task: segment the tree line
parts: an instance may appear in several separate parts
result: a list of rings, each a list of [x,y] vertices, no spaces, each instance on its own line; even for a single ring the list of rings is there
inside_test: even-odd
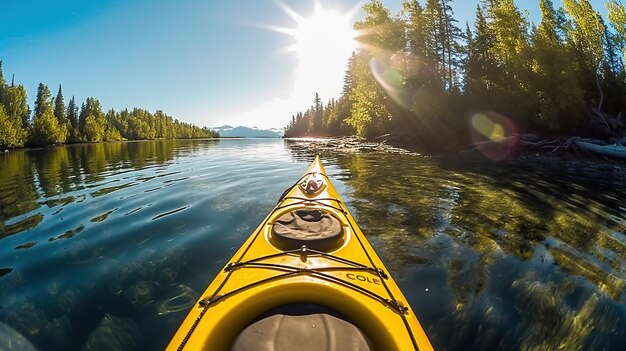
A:
[[[286,137],[358,134],[366,138],[388,133],[409,135],[426,143],[446,143],[463,142],[468,134],[468,116],[478,113],[496,113],[512,121],[520,129],[551,134],[586,133],[590,119],[620,113],[626,108],[626,73],[624,64],[626,53],[626,12],[623,4],[617,0],[607,0],[608,24],[588,0],[564,0],[562,8],[556,8],[551,0],[540,0],[541,20],[539,24],[533,24],[512,0],[483,0],[477,5],[473,27],[468,24],[461,30],[451,7],[452,0],[405,0],[399,14],[394,15],[378,0],[371,0],[363,6],[365,18],[355,23],[361,45],[348,61],[342,94],[324,107],[316,93],[313,105],[306,111],[295,114],[286,130]]]
[[[98,99],[89,96],[79,107],[73,95],[66,106],[61,84],[55,97],[53,97],[49,88],[43,83],[39,84],[33,110],[28,106],[26,90],[23,85],[16,85],[13,78],[10,84],[5,81],[2,68],[2,61],[0,61],[0,148],[13,148],[27,146],[44,146],[69,143],[156,139],[182,139],[219,137],[219,134],[205,127],[201,128],[192,124],[181,122],[160,111],[152,112],[138,108],[116,111],[111,109],[104,113]]]

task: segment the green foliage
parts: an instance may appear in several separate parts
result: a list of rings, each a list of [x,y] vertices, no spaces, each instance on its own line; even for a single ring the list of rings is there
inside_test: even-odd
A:
[[[474,34],[470,42],[468,38],[468,45],[465,51],[467,56],[465,71],[466,72],[465,87],[466,96],[475,103],[484,101],[488,101],[488,97],[495,89],[495,84],[492,80],[492,72],[495,72],[497,63],[492,54],[492,49],[495,45],[495,38],[492,31],[491,26],[486,17],[482,8],[477,5]],[[483,106],[489,109],[494,107],[488,106]]]
[[[66,113],[67,119],[69,123],[68,128],[69,135],[67,141],[75,143],[81,141],[81,135],[79,127],[79,121],[78,108],[75,101],[75,97],[73,95],[68,104]]]
[[[395,51],[404,48],[404,36],[402,33],[402,23],[393,19],[390,13],[379,0],[371,0],[371,1],[362,6],[367,18],[354,24],[356,30],[362,31],[363,35],[359,39],[362,43],[366,45],[370,48],[377,51],[382,50],[386,50]]]
[[[31,136],[31,143],[40,146],[45,146],[65,143],[67,134],[67,126],[64,124],[60,124],[54,114],[53,106],[49,106],[43,110],[40,115],[35,115],[33,122],[33,128]]]
[[[45,110],[53,108],[51,97],[51,93],[48,87],[41,82],[38,87],[36,99],[34,109],[34,116],[41,116]]]
[[[30,112],[28,107],[26,90],[22,84],[17,86],[11,86],[6,88],[5,95],[5,99],[4,103],[7,114],[12,118],[20,121],[20,127],[25,131],[27,131],[29,127],[29,118]]]
[[[44,146],[65,143],[67,138],[68,132],[66,123],[59,123],[59,121],[54,114],[54,109],[50,91],[47,86],[40,82],[38,89],[35,107],[32,132],[30,137],[32,145]]]
[[[604,35],[606,28],[600,15],[592,6],[589,0],[564,0],[564,10],[570,20],[567,27],[566,34],[566,40],[569,56],[574,58],[576,65],[576,74],[584,91],[584,98],[589,106],[597,104],[600,100],[596,86],[600,81],[599,72],[604,59],[605,48]]]
[[[25,136],[26,138],[26,133],[21,127],[19,120],[10,118],[8,114],[5,111],[4,106],[0,103],[0,147],[4,148],[9,147],[7,148],[19,147],[24,146]]]
[[[350,92],[349,97],[352,104],[351,111],[351,116],[344,121],[354,128],[358,136],[366,137],[370,137],[382,132],[392,116],[386,104],[387,97],[383,89],[377,84],[375,79],[369,70],[368,57],[357,57],[354,87]]]
[[[606,4],[608,12],[608,18],[610,22],[616,33],[615,37],[617,44],[621,49],[623,53],[625,60],[626,58],[626,9],[623,4],[616,0],[609,0]]]
[[[90,113],[85,119],[84,126],[84,133],[86,141],[91,142],[99,142],[103,141],[104,136],[105,132],[104,126],[105,122],[102,117],[97,117]]]
[[[62,88],[60,84],[59,87],[57,95],[55,99],[54,108],[54,113],[56,118],[58,119],[59,123],[65,123],[66,119],[65,110],[64,97],[63,99]]]
[[[6,125],[7,130],[2,131],[0,128],[0,133],[5,133],[13,136],[4,140],[6,141],[11,140],[11,142],[4,143],[0,142],[0,145],[11,147],[19,147],[24,146],[27,136],[27,132],[29,127],[28,122],[28,117],[29,113],[26,93],[24,87],[20,85],[3,88],[4,102],[0,103],[0,107],[3,107],[5,115],[10,126]]]
[[[535,104],[538,108],[535,112],[536,119],[535,123],[554,131],[571,129],[571,127],[580,124],[584,116],[584,92],[575,73],[576,68],[575,63],[569,56],[567,49],[561,38],[565,30],[564,25],[563,14],[555,10],[551,0],[541,0],[540,5],[542,16],[542,20],[532,37],[532,52],[533,61],[532,68],[534,75],[529,84],[535,95]]]
[[[571,19],[570,25],[566,33],[572,49],[577,56],[576,59],[584,66],[588,68],[594,69],[603,58],[604,50],[603,35],[606,29],[601,16],[592,6],[589,0],[564,0],[563,2],[565,11]]]
[[[90,142],[115,141],[131,139],[182,138],[212,138],[219,137],[219,133],[176,120],[160,111],[153,114],[146,110],[135,108],[131,114],[126,110],[119,112],[111,110],[105,115],[98,99],[90,97],[83,103],[79,112],[74,96],[70,100],[66,109],[64,101],[61,85],[55,98],[52,98],[49,88],[43,83],[39,83],[34,109],[33,122],[31,127],[26,91],[23,85],[15,86],[13,82],[9,87],[5,82],[0,59],[0,147],[22,147],[27,143],[37,146],[44,146],[74,142]]]
[[[507,117],[521,130],[554,133],[583,133],[591,108],[614,114],[626,110],[626,10],[620,0],[607,0],[609,28],[588,0],[563,0],[563,8],[556,10],[552,0],[537,0],[542,13],[541,23],[531,28],[525,14],[516,6],[515,0],[482,0],[477,7],[474,26],[463,33],[457,28],[449,0],[404,0],[400,14],[393,16],[380,0],[371,0],[363,6],[365,17],[354,25],[362,45],[353,55],[347,68],[343,93],[336,99],[331,99],[321,115],[326,135],[339,135],[352,132],[367,137],[390,133],[409,135],[416,140],[425,140],[439,148],[455,142],[469,143],[468,121],[476,112],[492,111]],[[310,135],[319,128],[315,106],[302,113],[296,113],[285,132],[287,137]]]
[[[26,92],[23,85],[15,86],[13,81],[9,87],[4,80],[4,75],[2,69],[2,62],[0,59],[0,147],[21,147],[25,144],[27,135],[29,110],[28,109]]]

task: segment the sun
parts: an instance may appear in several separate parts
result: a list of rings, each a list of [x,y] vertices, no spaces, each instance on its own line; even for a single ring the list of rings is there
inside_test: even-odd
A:
[[[347,65],[348,59],[353,51],[357,48],[357,34],[352,25],[353,18],[358,9],[353,9],[343,14],[331,9],[326,9],[320,3],[316,2],[313,14],[307,17],[302,16],[284,4],[279,3],[282,8],[294,21],[296,25],[294,28],[273,28],[293,38],[293,44],[286,49],[290,52],[294,52],[298,59],[298,66],[296,72],[296,90],[303,89],[313,89],[326,99],[337,96],[341,90],[341,84]]]
[[[320,3],[316,3],[315,11],[311,17],[304,18],[299,15],[291,13],[292,17],[297,23],[297,27],[293,29],[289,30],[289,34],[295,39],[295,43],[289,49],[295,51],[300,59],[307,59],[311,58],[321,60],[336,58],[342,59],[349,55],[356,47],[356,33],[351,24],[351,13],[342,15],[332,10],[327,10],[322,7]]]

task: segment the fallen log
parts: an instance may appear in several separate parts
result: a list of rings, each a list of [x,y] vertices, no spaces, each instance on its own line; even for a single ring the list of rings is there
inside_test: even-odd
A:
[[[607,145],[601,145],[576,138],[573,140],[574,144],[578,149],[588,151],[599,155],[622,159],[626,159],[626,146],[621,145],[617,144]]]

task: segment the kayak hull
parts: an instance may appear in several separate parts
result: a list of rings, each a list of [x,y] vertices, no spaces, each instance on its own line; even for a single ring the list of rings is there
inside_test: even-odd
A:
[[[247,326],[260,315],[275,308],[293,303],[306,303],[320,305],[336,311],[345,316],[368,336],[375,350],[431,350],[432,346],[406,299],[357,225],[327,177],[318,157],[303,177],[290,189],[276,207],[255,230],[208,287],[181,325],[168,346],[168,350],[194,349],[228,350],[240,331]],[[335,246],[323,251],[302,247],[295,249],[284,249],[272,229],[281,216],[295,210],[322,211],[340,221],[343,231]],[[314,187],[312,194],[307,192],[306,181],[312,177],[323,178],[319,188]]]

